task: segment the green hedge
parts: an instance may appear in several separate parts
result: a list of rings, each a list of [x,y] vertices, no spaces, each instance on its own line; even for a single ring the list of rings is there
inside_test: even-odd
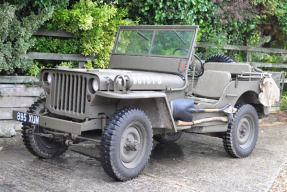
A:
[[[34,42],[31,38],[33,34],[45,21],[51,17],[53,11],[53,7],[48,8],[44,9],[40,9],[35,11],[25,12],[28,9],[27,4],[19,5],[14,5],[6,3],[0,5],[0,21],[1,25],[0,32],[0,74],[4,75],[8,75],[16,73],[22,73],[28,70],[33,63],[31,60],[21,58],[21,55],[26,53],[27,50],[32,46]]]
[[[227,51],[223,49],[223,44],[261,46],[279,48],[287,48],[287,2],[279,0],[261,0],[245,1],[237,0],[231,1],[221,0],[114,0],[93,1],[89,0],[42,0],[30,1],[22,7],[18,6],[19,1],[10,0],[11,4],[1,4],[1,22],[4,27],[1,33],[2,40],[0,67],[2,74],[11,74],[15,72],[36,71],[28,69],[33,63],[29,60],[20,59],[20,55],[27,51],[33,51],[57,53],[80,53],[84,55],[94,55],[99,56],[94,61],[87,63],[86,68],[97,67],[103,68],[107,67],[116,32],[119,25],[147,24],[172,25],[199,25],[200,29],[198,37],[198,41],[213,43],[218,46],[214,49],[197,49],[197,53],[204,59],[213,54],[227,54],[239,61],[245,61],[246,52],[234,51]],[[74,33],[75,39],[44,37],[35,37],[31,38],[32,34],[42,23],[48,19],[55,8],[52,18],[43,25],[48,29],[58,29]],[[287,55],[252,53],[252,61],[271,62],[286,62]],[[48,62],[41,63],[34,63],[33,68],[41,68],[52,64]]]

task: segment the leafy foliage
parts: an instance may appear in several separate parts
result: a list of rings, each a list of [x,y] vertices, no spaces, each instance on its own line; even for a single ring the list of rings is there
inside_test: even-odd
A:
[[[85,55],[96,55],[98,59],[86,63],[85,67],[90,68],[95,67],[106,68],[108,63],[118,25],[128,25],[136,23],[142,24],[177,25],[200,25],[200,30],[198,36],[199,41],[216,44],[215,48],[203,49],[197,48],[197,53],[204,59],[213,54],[227,54],[239,61],[246,61],[246,52],[234,51],[228,51],[223,49],[223,44],[244,45],[248,45],[256,47],[266,47],[283,48],[287,49],[287,1],[277,0],[163,0],[104,0],[100,1],[84,0],[46,0],[24,1],[8,0],[14,10],[11,13],[11,8],[1,6],[1,18],[3,30],[12,35],[10,40],[9,37],[1,36],[2,45],[0,45],[0,68],[3,74],[22,71],[27,69],[31,66],[30,74],[36,74],[37,68],[34,66],[42,67],[50,63],[32,65],[31,61],[18,57],[35,43],[34,47],[29,50],[33,51],[63,53],[81,53]],[[35,37],[31,39],[32,32],[28,34],[29,28],[28,23],[37,25],[37,19],[44,21],[51,13],[53,8],[56,9],[51,20],[45,24],[45,28],[50,29],[61,29],[75,34],[76,39],[67,39],[44,37]],[[259,53],[252,53],[252,61],[287,63],[286,55]],[[38,25],[33,30],[40,26],[42,22],[38,21]],[[7,65],[8,60],[14,65]],[[16,17],[16,25],[13,24]],[[45,16],[40,19],[40,15]],[[131,20],[138,21],[133,23]],[[21,22],[26,19],[27,22]]]
[[[283,94],[281,100],[281,109],[283,110],[287,110],[287,92],[286,92],[284,93]]]
[[[25,54],[29,47],[33,46],[33,41],[31,37],[36,30],[48,19],[51,17],[53,11],[53,7],[52,7],[38,11],[39,13],[30,12],[29,14],[25,13],[25,16],[21,15],[21,11],[25,10],[25,4],[22,4],[21,6],[5,3],[0,6],[0,22],[2,26],[0,29],[0,72],[3,74],[13,74],[15,71],[20,72],[25,71],[32,65],[32,61],[21,57],[22,54]]]
[[[254,19],[256,14],[257,14],[257,10],[252,6],[252,1],[240,0],[229,1],[217,0],[213,0],[213,2],[219,6],[216,11],[216,16],[219,16],[222,24],[228,24],[230,20],[234,20],[242,22],[245,21],[249,20]]]
[[[287,37],[287,1],[275,0],[254,0],[254,4],[257,8],[259,12],[258,17],[260,20],[258,27],[262,34],[271,36],[271,41],[265,46],[271,47],[282,48],[286,49],[287,47],[286,39]]]
[[[68,62],[61,62],[59,66],[65,66],[71,69],[73,68],[77,68],[78,67],[78,63],[70,61]]]
[[[79,47],[80,49],[80,43],[78,40],[74,39],[64,39],[49,37],[33,37],[33,40],[35,40],[35,44],[34,45],[29,51],[43,52],[48,53],[55,53],[68,54],[72,54],[79,53],[80,52]]]
[[[35,7],[39,7],[41,9],[49,9],[50,7],[54,7],[55,10],[62,8],[64,8],[68,6],[69,4],[69,0],[35,0],[33,1],[32,2],[32,6]]]
[[[81,0],[76,3],[69,9],[59,9],[53,14],[52,21],[48,27],[61,29],[75,34],[75,37],[79,39],[80,51],[83,55],[93,55],[98,57],[94,61],[97,67],[107,66],[115,38],[116,33],[119,25],[126,25],[133,24],[133,22],[127,19],[123,19],[127,12],[121,9],[118,9],[112,5],[104,4],[97,3],[90,0]]]

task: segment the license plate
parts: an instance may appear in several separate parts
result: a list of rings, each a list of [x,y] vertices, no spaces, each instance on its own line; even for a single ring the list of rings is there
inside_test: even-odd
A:
[[[24,113],[25,112],[17,112],[16,115],[16,120],[18,121],[25,122],[36,125],[40,125],[39,124],[40,117],[36,115]]]

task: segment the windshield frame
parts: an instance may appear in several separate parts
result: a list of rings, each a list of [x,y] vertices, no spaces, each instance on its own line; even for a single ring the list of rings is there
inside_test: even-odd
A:
[[[193,49],[195,42],[197,34],[198,29],[199,27],[198,26],[180,25],[141,25],[137,26],[120,26],[117,35],[112,54],[114,55],[118,55],[139,56],[155,57],[174,58],[181,58],[186,59],[191,58],[191,52]],[[180,31],[188,31],[193,32],[193,37],[192,37],[190,42],[186,42],[187,44],[189,43],[188,53],[184,56],[180,55],[167,55],[151,54],[151,50],[153,47],[154,40],[156,31],[168,31],[176,33]],[[152,39],[151,40],[148,54],[137,54],[121,53],[117,53],[116,51],[118,43],[120,39],[121,32],[124,31],[141,31],[139,30],[153,31]],[[183,40],[179,37],[181,42]]]

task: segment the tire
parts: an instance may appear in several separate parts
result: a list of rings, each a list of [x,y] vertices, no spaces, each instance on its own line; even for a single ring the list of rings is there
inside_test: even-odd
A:
[[[142,110],[136,109],[121,109],[112,116],[107,124],[104,129],[102,135],[100,151],[101,157],[101,162],[104,169],[107,174],[115,180],[124,181],[132,179],[138,176],[142,171],[147,163],[151,153],[152,147],[152,130],[151,123],[146,114]]]
[[[173,143],[177,141],[182,135],[182,133],[180,130],[179,132],[173,133],[163,134],[159,135],[159,134],[153,136],[153,139],[159,142],[159,143],[166,144]]]
[[[233,119],[229,125],[228,128],[227,132],[224,133],[223,138],[223,144],[224,148],[228,155],[232,157],[239,158],[244,158],[250,155],[255,147],[257,141],[258,135],[258,115],[255,109],[252,105],[246,104],[240,106],[235,114]]]
[[[49,138],[43,137],[36,135],[32,134],[35,133],[44,133],[44,128],[39,126],[31,125],[32,124],[23,123],[22,132],[22,136],[24,144],[30,153],[41,158],[54,158],[59,156],[65,152],[68,148],[64,143],[63,141],[56,140]],[[27,113],[40,114],[44,112],[45,106],[45,101],[44,99],[36,101],[28,110]],[[32,133],[28,132],[27,129],[33,129]]]
[[[226,55],[218,54],[216,55],[214,55],[208,58],[205,62],[205,63],[212,62],[218,62],[231,63],[235,63],[235,61],[233,59]]]

